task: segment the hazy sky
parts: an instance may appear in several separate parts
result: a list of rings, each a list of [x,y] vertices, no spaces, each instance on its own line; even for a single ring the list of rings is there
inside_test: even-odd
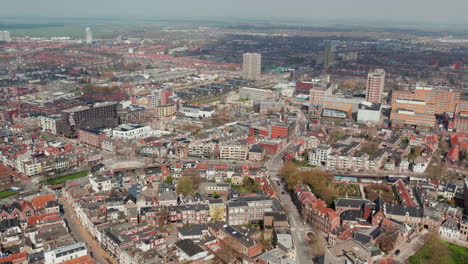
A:
[[[356,19],[363,20],[427,22],[433,24],[438,22],[449,23],[467,23],[468,28],[468,0],[332,0],[199,0],[1,0],[0,16],[13,17],[17,16],[46,17],[84,17],[115,16],[150,18],[217,18],[227,17],[236,18],[256,18],[261,19],[280,18],[294,18],[314,20],[345,20]]]

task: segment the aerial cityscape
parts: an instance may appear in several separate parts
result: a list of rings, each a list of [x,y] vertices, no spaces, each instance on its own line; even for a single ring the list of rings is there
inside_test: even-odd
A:
[[[468,36],[467,3],[454,1],[450,8],[428,0],[425,7],[398,0],[391,6],[364,0],[356,5],[297,0],[286,3],[275,0],[228,3],[209,0],[168,3],[157,1],[84,1],[68,5],[49,0],[27,1],[2,5],[0,25],[0,264],[177,264],[181,263],[340,264],[464,264],[468,263]]]

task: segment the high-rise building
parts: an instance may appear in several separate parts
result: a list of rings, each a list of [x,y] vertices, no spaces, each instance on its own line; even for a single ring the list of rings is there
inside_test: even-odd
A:
[[[377,69],[368,73],[367,83],[366,88],[366,100],[367,102],[376,103],[381,103],[384,89],[385,77],[385,71],[382,69]]]
[[[0,31],[0,41],[10,42],[11,40],[9,31]]]
[[[468,100],[464,100],[462,97],[462,91],[447,87],[442,87],[428,86],[418,83],[413,91],[393,91],[391,104],[392,106],[392,110],[390,118],[392,122],[392,125],[406,125],[427,126],[431,127],[435,125],[435,115],[450,113],[450,114],[468,111]]]
[[[261,54],[255,53],[244,53],[243,56],[243,60],[242,75],[243,79],[250,80],[256,80],[260,79],[261,75]]]
[[[325,45],[324,52],[324,59],[323,57],[324,64],[324,68],[328,68],[329,67],[334,63],[335,59],[335,46],[330,43],[328,43]]]
[[[174,94],[173,90],[166,88],[161,88],[153,90],[151,96],[149,97],[150,101],[150,105],[153,107],[165,106],[171,103],[173,103],[170,99],[170,97],[174,95]]]
[[[86,43],[90,44],[91,43],[93,42],[93,38],[91,28],[87,27],[85,30],[86,38]]]

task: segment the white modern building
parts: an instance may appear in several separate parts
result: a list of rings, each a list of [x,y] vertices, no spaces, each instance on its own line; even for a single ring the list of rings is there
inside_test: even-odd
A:
[[[255,53],[244,53],[243,56],[242,77],[247,80],[259,80],[261,76],[261,54]]]
[[[186,116],[189,117],[199,118],[210,117],[214,114],[214,109],[213,109],[206,107],[202,107],[190,105],[183,105],[180,109],[179,111]]]
[[[122,124],[112,129],[112,137],[118,139],[141,139],[150,137],[154,135],[155,131],[149,126],[145,126],[138,124]]]
[[[210,158],[215,148],[215,144],[214,143],[200,142],[191,142],[189,145],[189,150],[188,155],[191,157]]]
[[[93,175],[90,175],[89,180],[91,187],[95,192],[107,192],[111,190],[112,190],[112,181],[110,177],[93,177]]]
[[[362,102],[358,107],[359,109],[357,115],[357,121],[363,123],[367,123],[369,122],[377,124],[380,123],[381,117],[381,104],[378,104],[366,102]]]
[[[39,119],[39,127],[41,127],[42,131],[47,131],[55,135],[57,135],[57,125],[60,121],[61,120],[61,116],[59,115],[52,115],[48,116],[40,116]]]
[[[92,33],[91,28],[87,27],[85,30],[86,38],[86,43],[90,44],[91,43],[93,42],[93,37]]]
[[[316,148],[311,149],[309,152],[309,164],[317,166],[325,166],[328,157],[332,152],[332,147],[328,145],[321,144]]]
[[[220,152],[220,157],[221,159],[232,160],[246,160],[248,156],[249,150],[249,149],[246,145],[234,144],[228,144],[226,145],[221,145],[219,146]]]
[[[414,161],[412,165],[412,171],[416,173],[421,173],[425,172],[426,169],[428,165],[428,163],[423,157],[419,156]]]
[[[0,41],[10,42],[11,40],[9,31],[0,31]]]
[[[44,252],[44,256],[45,264],[51,264],[62,263],[62,262],[78,258],[84,256],[88,255],[87,249],[84,243],[76,243],[74,244],[60,247],[53,250],[48,251]]]

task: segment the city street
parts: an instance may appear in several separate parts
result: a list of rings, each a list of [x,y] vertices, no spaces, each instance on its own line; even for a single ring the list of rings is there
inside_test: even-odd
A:
[[[109,253],[99,246],[98,242],[94,239],[88,231],[82,226],[73,209],[72,205],[67,202],[62,196],[59,200],[64,207],[64,218],[67,222],[69,228],[73,235],[77,241],[86,243],[88,249],[93,258],[97,263],[102,264],[112,263],[113,264],[118,264],[119,262],[112,257]]]
[[[283,165],[283,161],[282,158],[286,150],[294,144],[292,140],[273,156],[265,165],[268,169],[270,178],[275,189],[278,195],[279,200],[290,221],[291,231],[294,244],[296,248],[297,263],[302,264],[306,264],[313,263],[311,252],[307,241],[309,240],[307,233],[312,232],[312,228],[308,223],[304,223],[296,207],[292,201],[290,196],[282,182],[282,178],[279,171]],[[303,134],[306,120],[306,116],[301,111],[298,131],[299,136]],[[279,180],[280,185],[276,184]]]

